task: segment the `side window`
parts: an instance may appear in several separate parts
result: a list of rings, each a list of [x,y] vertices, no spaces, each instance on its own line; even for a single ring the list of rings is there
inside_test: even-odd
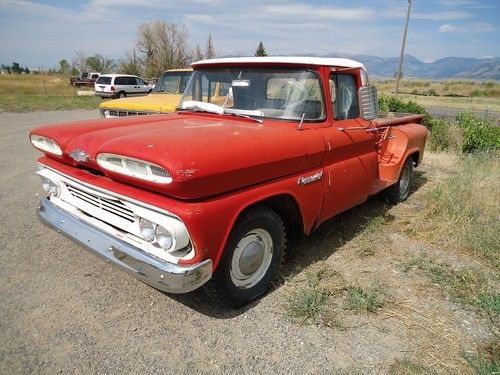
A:
[[[125,77],[116,77],[114,81],[114,84],[117,85],[122,85],[126,84]]]
[[[147,83],[143,80],[141,78],[135,77],[135,82],[136,80],[137,85],[147,85]]]
[[[332,94],[332,98],[334,117],[337,120],[353,119],[359,117],[359,109],[357,89],[356,78],[354,75],[348,74],[332,74],[330,77],[330,87]]]

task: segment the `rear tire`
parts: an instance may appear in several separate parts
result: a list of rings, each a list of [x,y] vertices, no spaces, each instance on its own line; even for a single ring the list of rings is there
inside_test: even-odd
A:
[[[118,93],[118,98],[124,98],[126,97],[126,93],[122,91]]]
[[[390,203],[395,204],[405,201],[408,197],[410,193],[411,184],[412,180],[414,167],[412,158],[408,157],[404,164],[399,178],[396,184],[393,185],[386,190],[386,197]]]
[[[210,281],[205,284],[204,288],[209,297],[225,307],[234,308],[248,303],[266,293],[271,287],[273,282],[278,276],[285,250],[286,241],[284,224],[278,214],[269,208],[261,206],[250,209],[244,213],[237,221],[232,230],[216,271]]]

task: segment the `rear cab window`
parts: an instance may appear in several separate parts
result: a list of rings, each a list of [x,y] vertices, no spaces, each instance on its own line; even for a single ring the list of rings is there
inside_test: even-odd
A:
[[[342,120],[358,118],[359,117],[359,113],[358,90],[356,77],[354,74],[340,73],[332,73],[330,77],[329,81],[334,118],[336,120]]]

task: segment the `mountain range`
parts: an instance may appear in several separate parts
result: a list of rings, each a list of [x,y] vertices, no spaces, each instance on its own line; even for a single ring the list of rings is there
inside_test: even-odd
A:
[[[403,77],[408,78],[432,79],[436,80],[453,79],[488,80],[500,80],[500,58],[496,57],[490,58],[474,58],[446,57],[429,63],[423,62],[411,55],[405,55],[403,67]],[[321,57],[343,57],[352,59],[360,62],[364,64],[371,77],[380,78],[393,78],[398,68],[399,61],[399,57],[392,57],[388,58],[366,55],[355,55],[339,53],[332,53]]]

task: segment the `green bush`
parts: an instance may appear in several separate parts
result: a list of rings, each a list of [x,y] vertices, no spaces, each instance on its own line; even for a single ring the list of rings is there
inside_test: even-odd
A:
[[[457,125],[461,130],[463,134],[462,149],[462,153],[470,153],[476,151],[500,150],[500,127],[495,125],[491,120],[478,118],[470,113],[462,113],[456,116]]]
[[[379,110],[383,112],[398,112],[403,113],[422,114],[424,115],[423,124],[431,130],[432,124],[431,117],[427,112],[424,107],[420,105],[413,101],[402,101],[396,97],[383,94],[379,96]]]

